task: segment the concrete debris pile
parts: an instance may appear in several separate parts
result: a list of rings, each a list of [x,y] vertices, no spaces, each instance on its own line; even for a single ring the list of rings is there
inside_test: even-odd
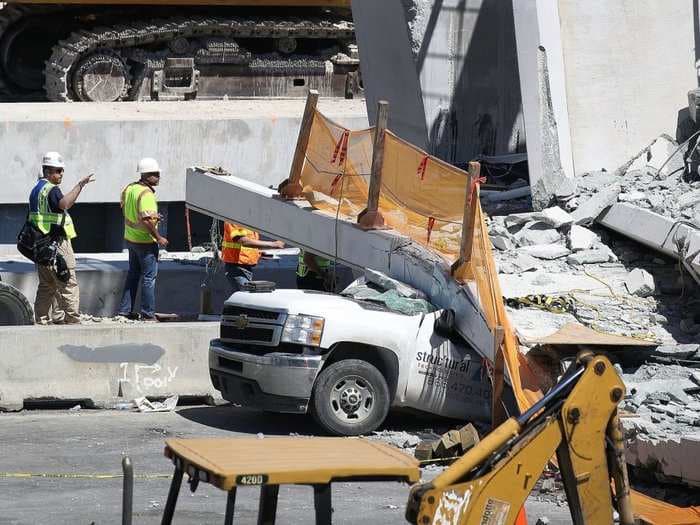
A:
[[[423,439],[416,447],[414,454],[417,459],[421,461],[427,461],[443,459],[453,459],[461,456],[476,445],[479,441],[479,436],[475,427],[471,424],[467,424],[461,428],[450,430],[435,438],[427,439]]]
[[[683,220],[700,226],[700,183],[683,181],[683,160],[680,153],[666,162],[679,145],[665,137],[660,137],[641,154],[616,173],[599,172],[585,175],[579,182],[579,195],[560,207],[551,207],[542,211],[490,217],[488,225],[502,289],[509,315],[524,345],[528,340],[548,336],[569,322],[577,322],[598,331],[657,342],[659,346],[653,349],[635,347],[613,352],[627,387],[627,396],[622,406],[628,449],[628,463],[637,470],[660,480],[700,487],[700,319],[700,289],[684,267],[669,257],[595,223],[596,218],[612,204],[622,201],[676,220]]]
[[[661,135],[634,158],[614,172],[599,171],[584,174],[578,180],[578,208],[573,213],[577,223],[591,223],[608,206],[616,202],[626,202],[672,219],[687,221],[700,229],[700,182],[693,177],[684,176],[685,168],[683,153],[675,141],[666,135]]]
[[[700,333],[700,320],[692,312],[694,283],[688,276],[680,272],[676,263],[670,259],[642,247],[636,243],[595,226],[590,228],[576,224],[573,214],[554,206],[543,211],[491,217],[489,221],[489,231],[500,276],[502,291],[518,330],[523,336],[537,337],[549,334],[567,323],[576,321],[599,331],[671,343]]]
[[[658,481],[684,484],[693,487],[700,487],[700,357],[699,344],[677,346],[675,353],[683,358],[696,360],[693,368],[687,366],[647,364],[641,366],[632,373],[622,374],[628,391],[622,407],[624,411],[632,413],[622,419],[627,445],[627,461],[636,470],[644,474],[652,474]]]

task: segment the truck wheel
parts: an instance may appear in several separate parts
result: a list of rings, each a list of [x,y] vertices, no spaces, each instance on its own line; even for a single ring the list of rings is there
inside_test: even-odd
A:
[[[0,282],[0,325],[29,325],[33,324],[33,308],[25,296],[17,289],[7,284]]]
[[[331,434],[346,436],[364,434],[374,430],[382,423],[388,414],[390,403],[389,389],[386,380],[378,369],[366,361],[355,359],[346,359],[332,364],[322,371],[317,378],[311,405],[312,413],[318,424]]]

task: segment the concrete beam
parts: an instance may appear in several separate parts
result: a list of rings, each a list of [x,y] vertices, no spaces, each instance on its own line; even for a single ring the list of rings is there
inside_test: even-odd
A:
[[[676,259],[681,259],[684,265],[700,284],[700,231],[671,218],[665,217],[646,209],[640,208],[629,203],[617,203],[606,210],[597,218],[597,222],[642,244]],[[683,253],[679,253],[678,243],[684,247]]]
[[[80,196],[79,203],[119,203],[121,188],[138,177],[135,171],[138,159],[145,156],[157,158],[163,171],[158,197],[161,202],[183,202],[185,197],[184,167],[199,164],[227,167],[238,175],[264,185],[275,184],[287,176],[297,138],[304,100],[283,99],[255,100],[140,103],[128,102],[97,104],[65,104],[23,103],[3,104],[0,113],[0,164],[8,175],[4,179],[0,204],[26,204],[29,193],[39,174],[41,157],[44,151],[55,150],[62,152],[67,164],[63,187],[69,189],[83,176],[94,170],[98,180],[86,188]],[[331,119],[353,129],[367,128],[365,100],[320,99],[319,109]]]
[[[135,397],[173,395],[218,396],[211,383],[206,353],[210,339],[218,337],[219,324],[211,323],[178,323],[176,331],[171,324],[112,324],[97,326],[0,327],[0,337],[3,349],[0,370],[0,408],[12,410],[21,408],[25,400],[46,399],[87,399],[99,406],[109,406],[118,401],[132,401]]]
[[[369,268],[383,272],[426,293],[432,302],[439,307],[455,309],[459,333],[483,356],[493,362],[493,338],[474,294],[468,287],[462,287],[450,277],[448,264],[408,238],[392,230],[364,231],[353,224],[313,210],[307,201],[284,201],[278,198],[277,192],[251,182],[231,176],[217,176],[197,168],[190,168],[187,173],[186,203],[192,210],[248,226],[272,237],[281,239],[317,254],[358,269]]]

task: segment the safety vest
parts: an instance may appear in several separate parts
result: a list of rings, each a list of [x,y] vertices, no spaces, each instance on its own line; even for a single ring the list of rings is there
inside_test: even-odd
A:
[[[127,185],[123,190],[121,196],[121,206],[125,222],[124,231],[124,239],[130,242],[137,243],[152,243],[156,242],[148,228],[140,220],[145,217],[157,217],[157,204],[153,190],[149,187],[143,184],[137,182]]]
[[[226,263],[253,266],[257,264],[260,258],[260,250],[243,246],[236,238],[247,237],[257,240],[259,239],[259,233],[255,232],[231,223],[224,223],[224,233],[222,245],[222,260]]]
[[[297,270],[297,275],[300,277],[306,277],[310,269],[306,265],[304,261],[304,250],[300,250],[299,252]],[[332,264],[330,260],[319,256],[314,256],[316,263],[320,270],[326,272],[330,269]]]
[[[36,226],[42,233],[46,234],[50,233],[51,225],[61,225],[63,222],[63,229],[66,236],[69,240],[78,237],[71,217],[67,212],[57,213],[52,212],[49,205],[48,198],[50,191],[57,186],[42,178],[33,189],[32,194],[38,189],[38,195],[36,201],[36,210],[32,205],[32,200],[30,196],[30,205],[29,222]]]

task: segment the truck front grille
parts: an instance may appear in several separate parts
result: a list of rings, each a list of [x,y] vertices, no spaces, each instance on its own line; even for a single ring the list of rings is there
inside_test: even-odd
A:
[[[285,315],[285,312],[258,309],[235,305],[224,305],[222,314],[224,318],[228,317],[233,318],[244,316],[249,320],[253,322],[262,322],[283,323]]]
[[[273,325],[249,325],[242,328],[226,321],[222,321],[220,329],[220,337],[222,341],[229,342],[233,342],[254,343],[273,346],[278,344],[282,327]]]

